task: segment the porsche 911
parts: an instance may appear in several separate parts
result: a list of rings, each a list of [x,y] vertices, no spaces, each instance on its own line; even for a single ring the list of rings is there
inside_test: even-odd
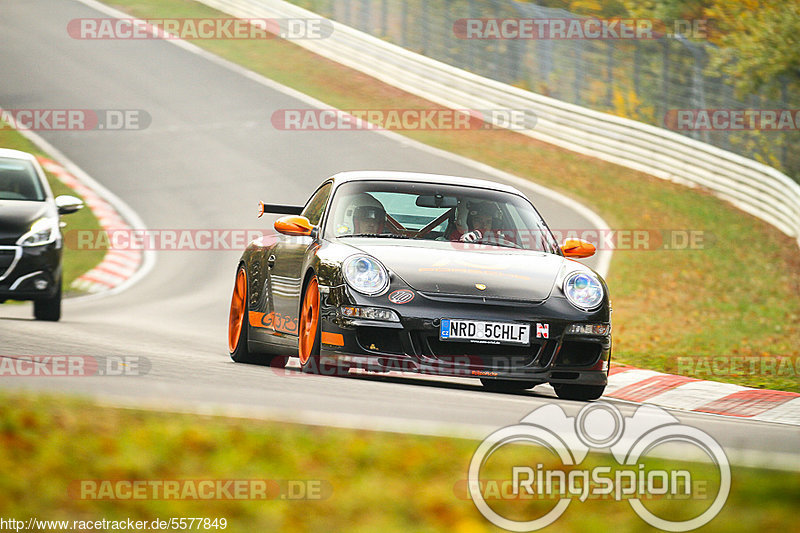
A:
[[[480,379],[485,388],[494,391],[520,391],[548,382],[560,398],[580,400],[599,399],[606,385],[611,354],[611,310],[607,285],[600,275],[575,259],[592,256],[596,248],[584,240],[569,239],[560,245],[532,203],[518,189],[486,180],[409,172],[355,171],[339,173],[325,180],[302,206],[261,204],[261,212],[282,215],[274,223],[275,233],[250,242],[237,266],[229,317],[228,344],[233,361],[284,366],[289,356],[297,356],[303,372],[319,372],[326,368],[365,368],[372,371],[399,371]]]

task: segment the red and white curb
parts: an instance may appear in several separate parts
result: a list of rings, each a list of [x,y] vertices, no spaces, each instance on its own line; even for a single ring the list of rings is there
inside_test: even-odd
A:
[[[138,250],[116,250],[112,248],[107,251],[101,263],[79,277],[73,282],[72,286],[90,293],[96,293],[113,289],[129,279],[136,273],[143,261],[142,251]],[[47,158],[38,157],[42,167],[52,174],[63,183],[83,197],[85,203],[98,219],[101,227],[106,231],[131,230],[132,228],[122,217],[112,205],[100,196],[90,187],[84,183],[58,163]]]
[[[661,407],[764,421],[800,425],[800,394],[791,392],[748,388],[743,386],[696,379],[684,376],[667,374],[621,365],[612,365],[606,390],[604,396],[638,403],[647,403],[657,405]]]

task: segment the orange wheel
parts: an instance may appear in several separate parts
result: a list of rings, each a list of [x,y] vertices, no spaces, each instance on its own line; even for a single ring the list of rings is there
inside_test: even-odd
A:
[[[305,371],[315,371],[313,367],[318,364],[319,347],[320,305],[320,297],[318,284],[316,276],[312,276],[307,285],[300,313],[298,356],[300,360],[301,366]]]
[[[230,308],[228,331],[228,340],[230,355],[233,361],[240,363],[263,364],[267,363],[276,368],[284,368],[289,356],[284,355],[265,354],[258,352],[251,352],[248,346],[249,330],[248,295],[248,281],[245,266],[241,265],[237,272]]]
[[[244,268],[240,267],[237,273],[230,308],[228,332],[228,337],[229,351],[236,361],[236,355],[246,353],[247,349],[246,342],[246,337],[243,333],[247,304],[246,300],[247,296],[247,276]]]

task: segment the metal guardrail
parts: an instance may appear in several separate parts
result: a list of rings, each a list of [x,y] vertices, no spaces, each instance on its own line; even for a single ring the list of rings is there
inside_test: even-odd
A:
[[[407,50],[331,20],[334,29],[332,35],[324,39],[300,39],[293,42],[317,54],[370,75],[384,82],[444,106],[459,109],[531,109],[538,117],[534,128],[518,132],[533,138],[692,187],[701,187],[732,203],[740,209],[767,222],[800,242],[800,185],[774,168],[667,130],[560,101],[479,76]],[[206,5],[240,18],[320,18],[317,14],[280,0],[198,0]]]
[[[678,20],[632,19],[608,19],[611,37],[617,35],[615,21],[629,28],[650,26],[652,30],[628,33],[628,38],[581,38],[588,24],[601,24],[599,18],[539,4],[555,3],[538,0],[284,0],[335,21],[436,60],[497,81],[581,106],[651,124],[773,166],[800,183],[800,132],[795,129],[773,129],[754,121],[753,128],[703,128],[691,121],[682,125],[675,120],[677,110],[748,110],[758,117],[763,110],[780,110],[786,126],[793,111],[800,108],[800,85],[786,75],[771,79],[755,88],[736,90],[741,81],[724,74],[716,63],[721,50],[710,41],[721,35],[714,21],[706,19]],[[539,28],[517,38],[505,35],[517,22],[529,30],[533,21]],[[541,31],[544,36],[554,29],[555,20],[573,29],[562,36],[556,31],[552,38],[533,38]],[[490,21],[510,23],[509,27],[485,25]],[[584,1],[580,11],[593,11]]]

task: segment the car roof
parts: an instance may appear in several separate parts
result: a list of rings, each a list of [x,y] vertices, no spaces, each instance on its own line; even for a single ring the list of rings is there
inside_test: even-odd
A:
[[[507,185],[488,180],[449,175],[434,174],[418,172],[395,171],[365,170],[363,171],[347,171],[338,173],[330,177],[336,185],[352,181],[398,181],[432,183],[473,187],[507,192],[525,197],[518,189]]]
[[[5,148],[0,148],[0,158],[15,159],[32,162],[35,173],[44,189],[45,197],[52,199],[54,195],[43,169],[37,158],[33,154],[23,151]]]
[[[35,157],[29,153],[17,150],[4,148],[0,148],[0,157],[22,159],[31,161],[35,161]]]

